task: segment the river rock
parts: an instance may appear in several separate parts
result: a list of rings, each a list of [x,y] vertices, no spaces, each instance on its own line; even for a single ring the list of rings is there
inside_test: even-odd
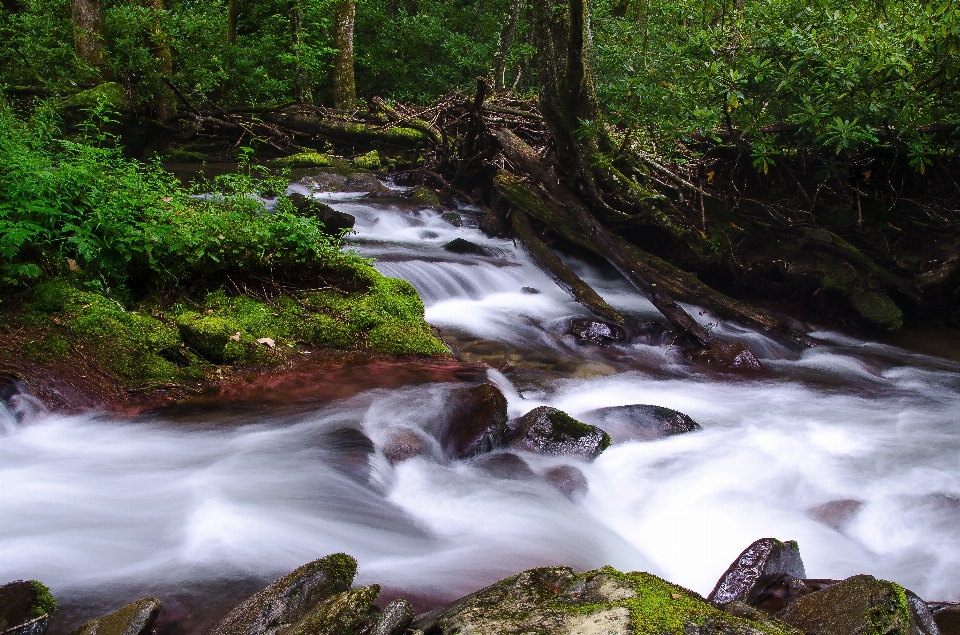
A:
[[[888,635],[940,635],[934,619],[927,607],[916,595],[897,584],[865,575],[858,575],[839,582],[823,590],[799,598],[778,615],[780,619],[800,629],[807,635],[858,635],[864,633]]]
[[[461,227],[463,224],[463,220],[460,214],[452,211],[441,214],[441,218],[446,222],[455,227]]]
[[[19,394],[21,390],[19,377],[13,373],[7,372],[0,372],[0,402],[7,402],[15,395]]]
[[[801,597],[824,589],[836,584],[839,580],[816,580],[795,578],[785,573],[775,577],[764,586],[760,585],[752,590],[746,600],[747,604],[769,615],[777,614]]]
[[[763,366],[748,347],[741,342],[727,343],[714,340],[709,347],[688,351],[687,353],[692,360],[719,367],[748,371],[763,371]]]
[[[325,203],[298,193],[291,193],[288,197],[300,216],[315,218],[323,223],[325,231],[337,235],[346,230],[351,230],[355,224],[355,217],[347,213],[338,211]]]
[[[238,605],[208,631],[207,635],[274,635],[284,628],[297,622],[320,603],[339,593],[349,590],[357,569],[357,562],[349,555],[337,553],[301,566]]]
[[[571,320],[569,331],[579,343],[590,343],[599,345],[603,345],[626,340],[627,335],[624,329],[617,325],[591,319],[579,318]]]
[[[928,606],[940,631],[941,635],[960,635],[960,603],[944,602],[930,602]]]
[[[323,435],[323,445],[329,452],[329,463],[341,472],[362,483],[369,480],[371,473],[370,457],[376,453],[376,448],[372,440],[361,431],[355,428],[345,427],[330,431]]]
[[[417,618],[412,627],[434,635],[452,635],[456,633],[475,635],[492,635],[530,633],[545,635],[660,635],[664,633],[694,633],[698,635],[755,635],[778,632],[762,630],[757,623],[725,613],[707,603],[697,594],[647,573],[622,573],[609,567],[577,574],[567,567],[547,567],[525,571]],[[799,635],[787,626],[777,635]]]
[[[447,425],[440,435],[440,443],[446,454],[452,458],[462,459],[488,452],[503,446],[505,438],[509,431],[507,424],[507,401],[498,388],[491,384],[485,383],[455,393],[451,398],[451,415]]]
[[[403,635],[415,617],[415,613],[412,605],[408,601],[401,599],[395,599],[389,603],[375,619],[368,635]]]
[[[584,497],[589,489],[588,481],[582,471],[575,466],[567,465],[560,465],[549,468],[546,472],[544,476],[549,483],[568,498],[575,501]]]
[[[621,437],[629,439],[652,440],[694,431],[701,430],[701,426],[689,416],[681,412],[656,405],[635,404],[594,409],[579,415],[583,420],[607,430],[615,440]]]
[[[423,441],[418,435],[411,431],[398,431],[391,434],[383,448],[384,455],[392,466],[396,464],[420,455],[424,452],[425,446]]]
[[[486,248],[461,238],[457,238],[452,241],[444,245],[443,249],[449,252],[459,254],[470,254],[482,256],[490,256],[491,254]]]
[[[793,578],[805,578],[805,570],[800,555],[798,546],[795,541],[782,542],[773,538],[765,538],[756,541],[744,550],[720,578],[707,600],[721,606],[734,601],[748,601],[752,593],[759,591],[776,578],[783,575]]]
[[[534,472],[524,460],[519,456],[515,454],[507,452],[499,452],[478,457],[476,464],[485,471],[499,478],[509,480],[525,480],[535,476]]]
[[[49,622],[49,617],[56,609],[56,603],[47,587],[38,581],[16,581],[0,586],[0,632],[5,632],[19,626],[23,628],[15,630],[18,635],[38,635],[44,632]]]
[[[115,612],[92,620],[73,630],[69,635],[145,635],[150,629],[161,609],[161,604],[159,600],[151,598],[143,598],[121,608]]]
[[[529,412],[518,420],[508,436],[512,447],[536,453],[579,457],[592,461],[612,443],[609,435],[597,427],[580,422],[564,412],[547,406],[541,406]]]
[[[437,211],[441,211],[441,205],[436,190],[426,186],[422,185],[408,190],[405,194],[406,197],[416,202],[422,207],[428,207]]]
[[[376,608],[373,603],[380,593],[380,586],[375,584],[342,592],[318,603],[296,622],[279,630],[278,635],[354,635],[367,630],[375,616]]]

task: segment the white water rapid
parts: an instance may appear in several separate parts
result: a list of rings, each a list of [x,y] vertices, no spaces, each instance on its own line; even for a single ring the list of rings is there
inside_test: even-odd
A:
[[[364,391],[354,397],[292,412],[253,410],[218,420],[218,413],[119,421],[96,413],[70,417],[43,414],[25,402],[18,411],[0,410],[0,581],[35,578],[49,584],[77,619],[151,593],[187,615],[191,597],[227,606],[263,582],[328,553],[342,550],[358,558],[360,583],[375,582],[409,597],[446,601],[528,567],[550,564],[651,571],[706,595],[729,563],[752,541],[765,536],[798,540],[809,578],[840,578],[863,572],[897,581],[929,600],[960,601],[960,364],[819,330],[821,345],[801,353],[728,325],[715,328],[746,340],[768,370],[764,375],[706,374],[667,345],[636,335],[626,343],[602,348],[578,345],[566,331],[571,318],[588,316],[510,241],[486,238],[466,213],[463,227],[453,227],[436,212],[339,194],[323,199],[357,217],[356,247],[386,274],[408,279],[424,298],[427,318],[466,359],[489,361],[488,379],[504,390],[513,417],[545,403],[577,416],[597,407],[650,403],[679,410],[699,421],[704,430],[654,441],[632,440],[625,431],[594,463],[524,454],[526,466],[479,459],[451,463],[429,453],[391,467],[379,449],[393,430],[431,431],[446,414],[451,382]],[[632,324],[658,319],[654,309],[618,277],[595,263],[564,257]],[[574,503],[543,479],[544,470],[559,464],[577,465],[587,477],[589,492]],[[452,254],[441,247],[457,237],[486,247],[490,256]]]

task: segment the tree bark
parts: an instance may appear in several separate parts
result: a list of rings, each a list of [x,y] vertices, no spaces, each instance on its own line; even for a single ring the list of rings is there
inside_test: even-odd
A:
[[[239,0],[227,0],[227,36],[226,40],[228,45],[235,45],[237,37],[237,30],[239,14]]]
[[[289,13],[291,34],[291,44],[294,56],[293,70],[294,80],[294,100],[301,103],[313,103],[311,84],[309,74],[302,64],[302,45],[300,36],[303,22],[303,11],[301,0],[292,0]]]
[[[71,0],[71,17],[73,25],[74,43],[76,54],[84,63],[96,70],[102,79],[106,79],[106,60],[104,52],[105,42],[105,19],[104,6],[102,0]]]
[[[498,51],[495,57],[494,62],[493,75],[496,88],[506,88],[505,73],[506,60],[515,35],[521,12],[526,3],[526,0],[513,0],[509,14],[500,36]]]
[[[164,11],[164,0],[148,0],[147,6],[154,11],[150,28],[151,51],[157,64],[157,68],[161,76],[161,81],[157,89],[157,95],[154,105],[156,119],[163,120],[173,115],[176,109],[176,103],[175,96],[171,88],[173,74],[172,53],[164,33],[161,19]]]
[[[337,51],[334,72],[334,108],[353,111],[356,107],[356,91],[354,75],[354,65],[353,42],[354,36],[355,2],[351,0],[339,0],[336,5],[335,44]]]

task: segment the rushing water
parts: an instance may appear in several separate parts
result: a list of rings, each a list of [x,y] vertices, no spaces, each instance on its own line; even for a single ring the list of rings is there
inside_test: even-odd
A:
[[[566,331],[571,318],[588,316],[510,241],[486,238],[466,213],[463,228],[450,225],[434,211],[329,194],[325,200],[357,217],[357,248],[386,274],[410,280],[425,299],[427,319],[465,359],[489,362],[487,377],[508,396],[511,417],[547,403],[577,416],[597,407],[646,403],[681,409],[705,429],[656,441],[640,441],[627,430],[610,430],[617,442],[590,465],[561,457],[522,455],[523,463],[490,459],[452,462],[443,458],[432,436],[444,423],[455,382],[417,382],[397,388],[378,388],[296,409],[262,408],[116,421],[96,413],[70,417],[47,415],[25,398],[0,413],[0,579],[35,578],[47,582],[68,608],[60,628],[148,593],[165,599],[168,629],[196,632],[239,596],[306,561],[340,550],[360,561],[359,582],[375,582],[430,607],[527,567],[547,564],[648,570],[705,594],[732,559],[750,542],[765,535],[799,541],[809,577],[835,578],[864,572],[898,581],[930,600],[960,600],[960,364],[818,330],[821,346],[801,352],[732,326],[716,325],[715,332],[746,340],[767,368],[764,375],[709,374],[639,327],[658,314],[616,275],[594,262],[567,257],[570,264],[627,317],[633,337],[625,344],[602,348],[578,345]],[[590,484],[585,497],[571,501],[550,485],[543,472],[561,463],[579,466]],[[419,435],[428,444],[426,454],[391,467],[380,449],[398,431]],[[458,236],[488,248],[489,256],[451,254],[442,246]]]

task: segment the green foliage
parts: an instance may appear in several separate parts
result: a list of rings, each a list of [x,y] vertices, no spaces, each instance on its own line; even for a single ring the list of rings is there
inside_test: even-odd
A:
[[[29,582],[36,592],[36,600],[31,609],[34,614],[38,616],[45,615],[52,615],[57,609],[57,603],[48,587],[41,582],[36,580],[30,580]]]
[[[611,118],[621,126],[648,131],[647,143],[664,152],[683,152],[695,135],[717,138],[732,131],[747,144],[755,167],[765,173],[779,155],[799,152],[851,155],[882,143],[908,153],[912,168],[923,173],[935,154],[954,151],[958,137],[926,135],[924,125],[960,122],[960,10],[951,2],[860,0],[848,3],[837,0],[747,0],[738,6],[731,1],[657,0],[627,3],[631,8],[623,18],[614,14],[612,0],[601,0],[596,5],[596,43],[601,103],[608,104]],[[778,126],[791,134],[765,134]]]

